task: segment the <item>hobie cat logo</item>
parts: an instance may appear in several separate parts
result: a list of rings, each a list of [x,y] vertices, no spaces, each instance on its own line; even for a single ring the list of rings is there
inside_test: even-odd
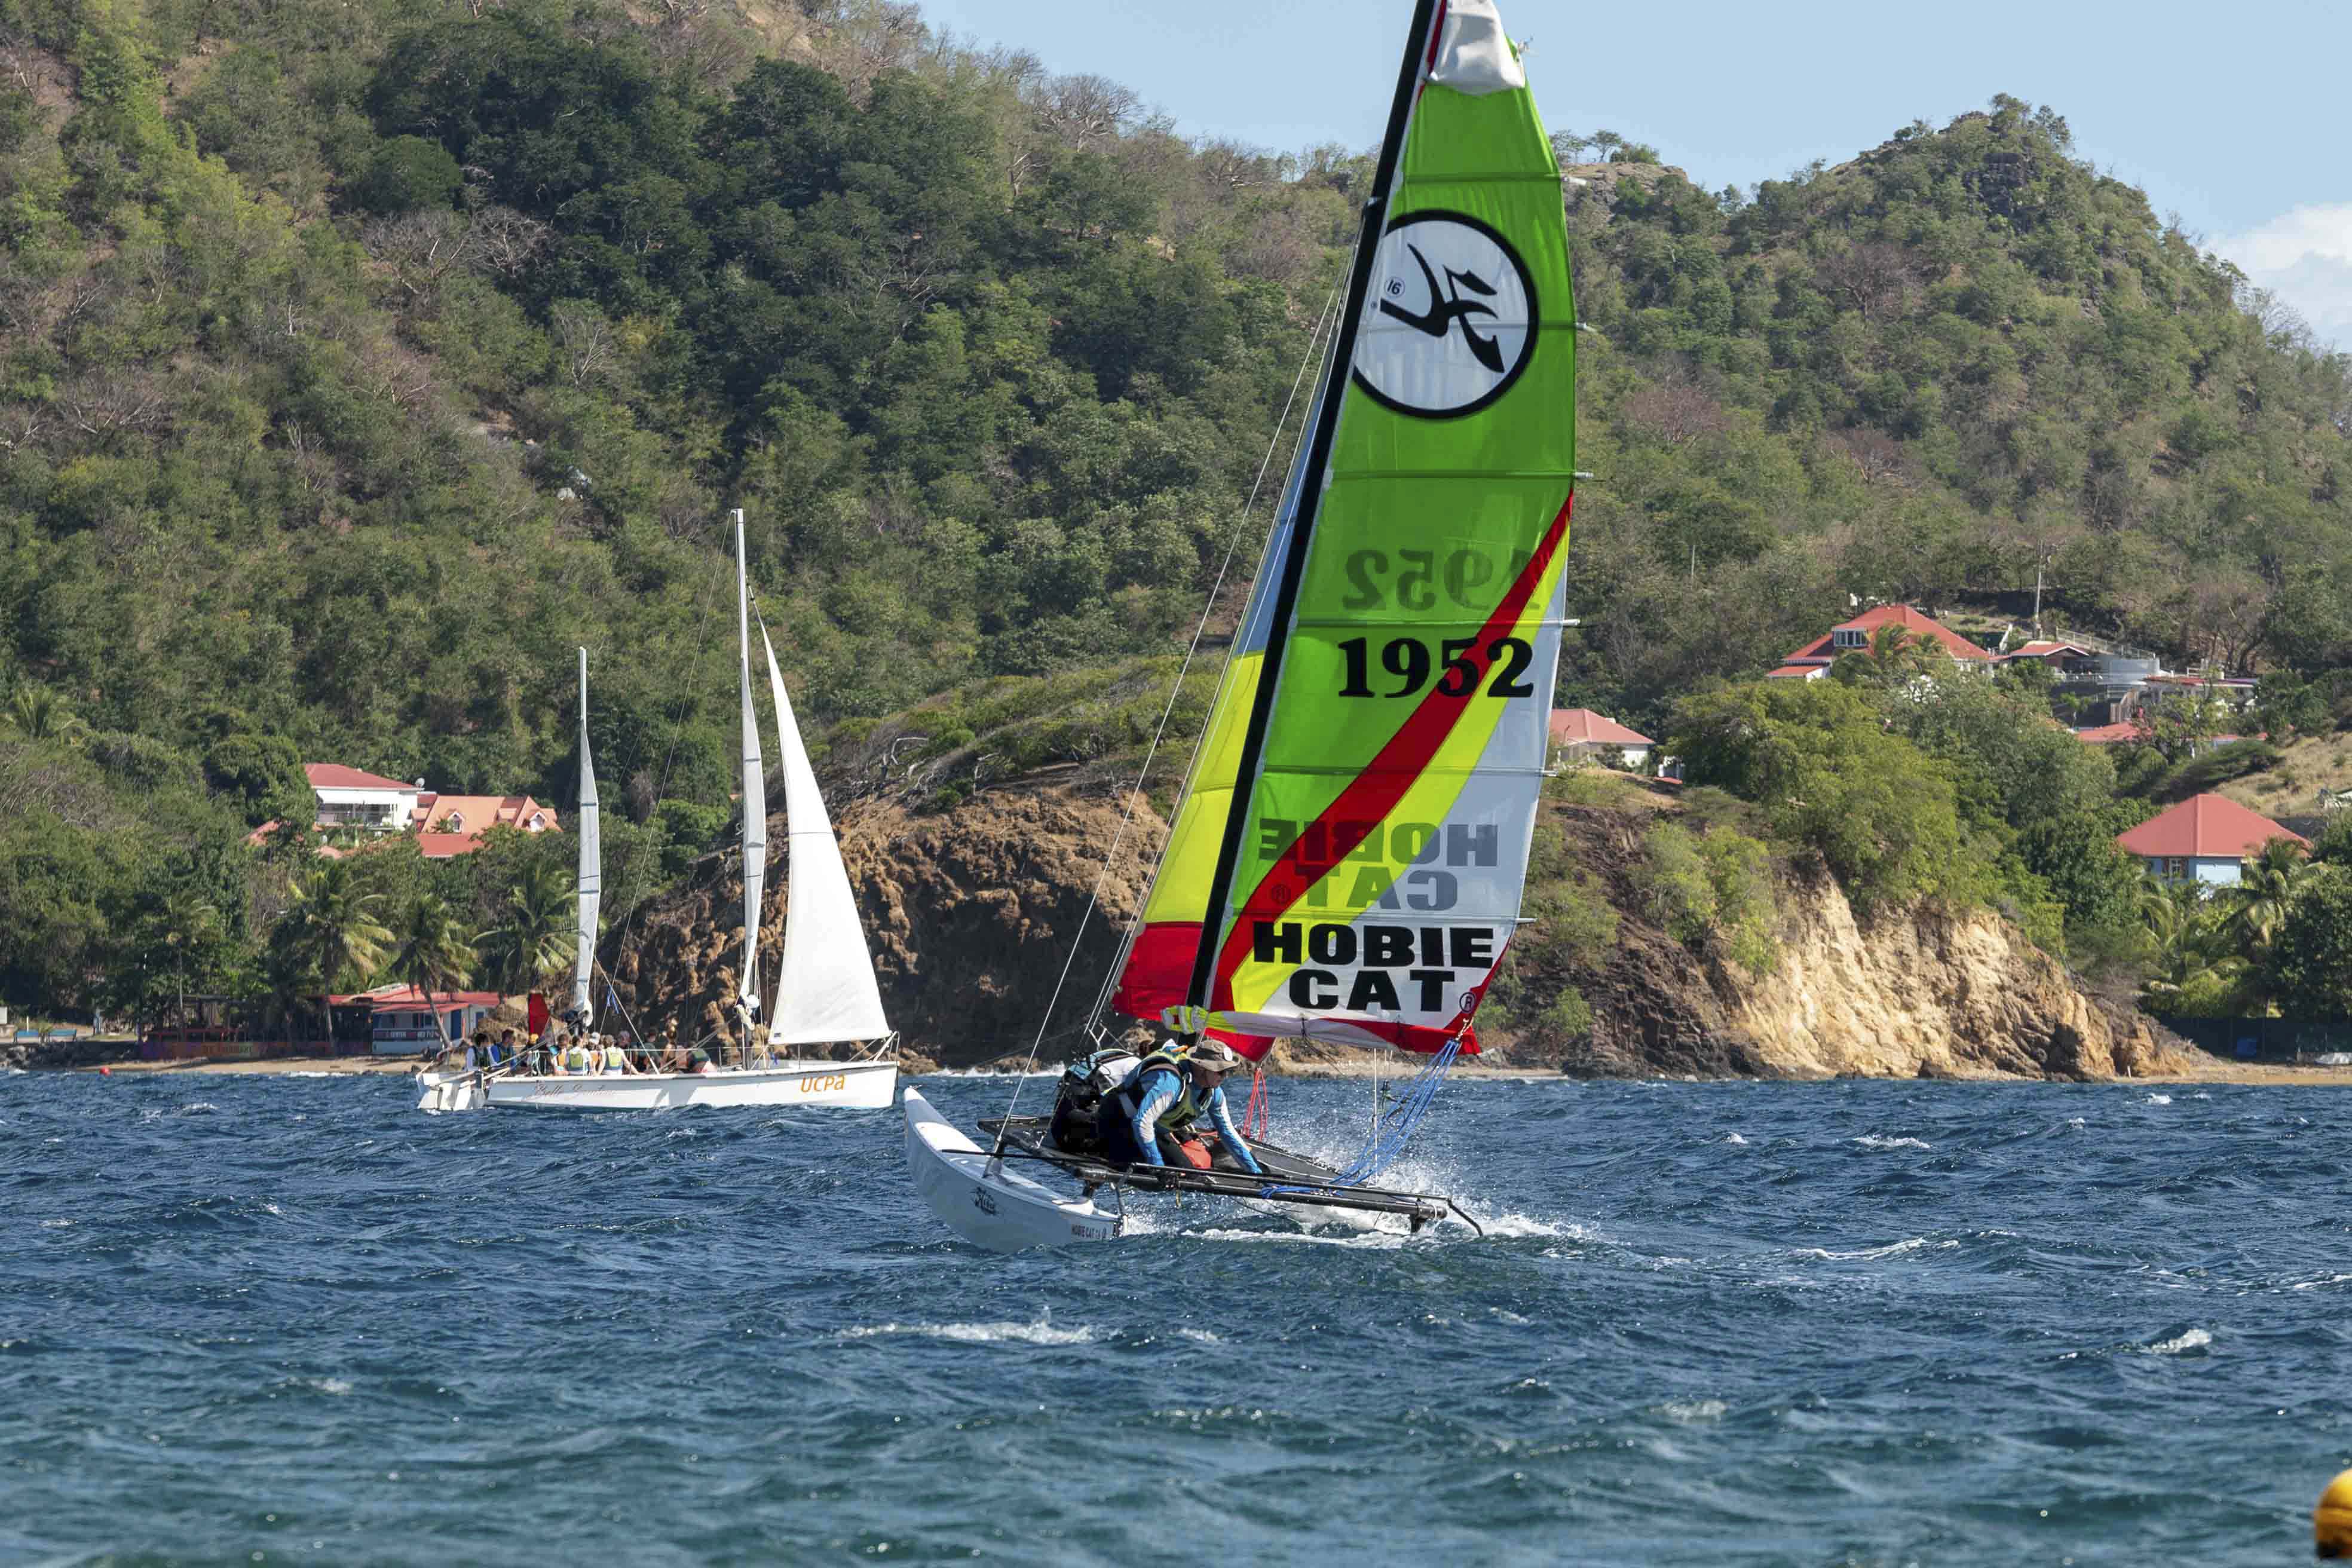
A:
[[[1356,382],[1380,403],[1402,412],[1429,417],[1451,417],[1475,412],[1499,397],[1523,371],[1536,342],[1538,307],[1531,276],[1502,235],[1475,218],[1451,212],[1422,211],[1402,217],[1388,227],[1375,258],[1367,311],[1360,328],[1353,369]]]

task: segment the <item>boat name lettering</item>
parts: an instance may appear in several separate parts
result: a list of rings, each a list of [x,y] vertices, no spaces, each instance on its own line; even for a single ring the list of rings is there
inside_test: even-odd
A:
[[[1263,817],[1259,820],[1259,854],[1319,871],[1338,862],[1334,846],[1353,842],[1344,855],[1345,861],[1372,865],[1397,863],[1428,866],[1442,860],[1444,866],[1492,868],[1500,864],[1500,832],[1497,824],[1449,822],[1442,825],[1417,823],[1380,823],[1314,821],[1303,825],[1294,820]]]
[[[975,1185],[972,1194],[974,1206],[982,1212],[992,1215],[998,1212],[997,1205],[992,1196],[982,1187]]]
[[[845,1089],[845,1075],[826,1075],[799,1079],[799,1092],[806,1094],[842,1090]]]
[[[1395,978],[1390,971],[1368,968],[1356,971],[1342,1001],[1339,974],[1322,969],[1304,967],[1293,971],[1287,982],[1287,997],[1294,1005],[1309,1013],[1346,1012],[1395,1015],[1405,1010]],[[1454,969],[1404,971],[1402,977],[1414,994],[1413,1011],[1423,1016],[1444,1012],[1445,989],[1456,978]]]

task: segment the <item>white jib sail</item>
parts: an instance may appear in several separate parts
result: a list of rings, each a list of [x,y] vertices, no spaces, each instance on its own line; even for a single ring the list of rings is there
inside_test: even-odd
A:
[[[767,816],[764,795],[764,767],[757,730],[749,659],[749,617],[743,513],[740,509],[733,512],[737,536],[740,698],[742,845],[743,863],[743,949],[739,973],[739,999],[755,1005],[758,993],[757,948],[763,900]]]
[[[578,864],[577,876],[577,942],[572,1002],[573,1013],[591,1012],[592,982],[601,901],[601,854],[599,803],[591,752],[587,720],[587,649],[579,649],[580,718],[579,757],[580,774],[577,805]]]
[[[890,1034],[845,867],[785,689],[771,641],[762,626],[767,668],[777,720],[787,819],[788,900],[781,979],[770,1034],[772,1045],[796,1045],[880,1039]]]

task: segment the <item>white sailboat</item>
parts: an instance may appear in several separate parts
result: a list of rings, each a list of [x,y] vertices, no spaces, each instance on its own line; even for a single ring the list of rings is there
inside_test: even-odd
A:
[[[896,1037],[887,1022],[849,880],[764,627],[762,640],[785,784],[789,906],[773,1023],[759,1031],[760,931],[767,858],[765,765],[759,735],[749,652],[751,622],[742,511],[735,511],[739,612],[739,679],[742,775],[743,936],[736,996],[751,1061],[698,1072],[494,1077],[487,1087],[491,1106],[540,1109],[645,1110],[689,1106],[818,1105],[880,1110],[893,1102],[898,1067],[887,1050]],[[573,1007],[586,1011],[595,918],[595,797],[585,723],[585,666],[583,654],[581,955],[575,969]],[[877,1047],[875,1054],[847,1061],[796,1056],[794,1048],[835,1042]]]
[[[742,780],[743,939],[736,999],[751,1061],[699,1071],[530,1075],[516,1071],[427,1071],[420,1075],[420,1110],[445,1111],[494,1107],[562,1110],[656,1110],[689,1106],[818,1105],[881,1110],[893,1102],[898,1068],[888,1050],[897,1037],[887,1024],[848,877],[764,626],[762,641],[785,786],[790,900],[773,1022],[758,1026],[759,939],[767,855],[764,774],[749,660],[750,610],[741,513],[736,510]],[[580,782],[578,800],[577,944],[569,1016],[593,1016],[593,978],[601,894],[599,805],[587,725],[587,668],[585,648],[580,650]],[[871,1047],[870,1054],[846,1061],[796,1056],[796,1048],[835,1042]]]

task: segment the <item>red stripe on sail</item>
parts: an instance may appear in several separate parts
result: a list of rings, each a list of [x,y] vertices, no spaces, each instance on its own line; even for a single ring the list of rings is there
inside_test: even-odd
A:
[[[1141,1020],[1156,1020],[1166,1007],[1189,1003],[1189,991],[1202,932],[1201,923],[1187,921],[1147,922],[1138,934],[1111,1000],[1111,1007],[1124,1016]]]
[[[1371,762],[1315,821],[1307,825],[1274,863],[1242,906],[1218,955],[1210,1005],[1213,1010],[1234,1010],[1231,980],[1248,947],[1244,931],[1253,921],[1277,916],[1356,848],[1417,781],[1466,710],[1466,700],[1444,696],[1433,689]],[[1494,664],[1492,643],[1517,626],[1565,537],[1574,498],[1571,491],[1534,553],[1465,655],[1479,665],[1472,688],[1486,680]],[[1323,853],[1308,856],[1302,846],[1312,840]]]

